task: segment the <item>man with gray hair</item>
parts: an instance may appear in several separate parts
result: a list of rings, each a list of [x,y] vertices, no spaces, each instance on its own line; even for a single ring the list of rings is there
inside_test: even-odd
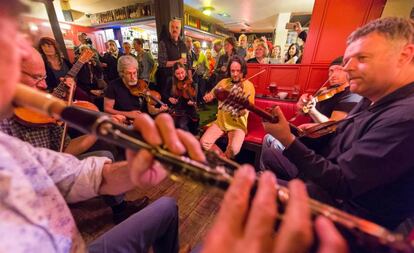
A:
[[[140,113],[148,113],[152,115],[155,115],[168,109],[168,108],[165,104],[159,108],[155,108],[155,106],[147,102],[147,98],[145,92],[148,88],[148,84],[143,80],[138,78],[138,63],[135,57],[128,55],[119,57],[117,68],[120,78],[116,79],[109,84],[107,90],[105,91],[104,106],[104,111],[111,114],[119,114],[131,119],[137,118]]]
[[[144,97],[132,94],[136,91],[143,90],[146,83],[141,80],[143,82],[138,82],[138,62],[133,56],[121,56],[118,61],[117,68],[120,78],[113,80],[108,86],[107,90],[105,91],[104,106],[104,111],[111,114],[120,114],[125,116],[130,119],[133,119],[143,112],[147,112],[147,104]]]

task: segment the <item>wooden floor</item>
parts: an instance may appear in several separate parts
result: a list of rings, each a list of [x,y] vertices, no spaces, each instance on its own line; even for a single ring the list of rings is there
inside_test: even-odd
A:
[[[211,225],[217,212],[224,193],[216,188],[209,188],[189,181],[175,182],[167,178],[158,186],[143,192],[136,190],[129,192],[126,197],[129,200],[134,200],[145,195],[153,201],[162,196],[170,196],[176,198],[179,208],[180,228],[180,245],[188,244],[193,247],[200,242]],[[91,200],[71,206],[72,211],[83,237],[87,243],[92,241],[99,236],[113,227],[111,211],[99,197]]]

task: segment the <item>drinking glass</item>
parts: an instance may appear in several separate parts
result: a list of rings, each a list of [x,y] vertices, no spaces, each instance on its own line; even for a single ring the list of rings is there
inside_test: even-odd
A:
[[[268,86],[270,92],[273,97],[276,97],[277,96],[278,88],[276,83],[273,82],[269,84],[269,88]]]

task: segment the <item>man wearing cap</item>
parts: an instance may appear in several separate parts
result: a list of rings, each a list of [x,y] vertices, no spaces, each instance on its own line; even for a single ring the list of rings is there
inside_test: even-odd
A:
[[[312,118],[313,122],[300,125],[298,128],[305,130],[318,124],[332,120],[336,121],[339,120],[344,119],[353,108],[362,98],[362,97],[350,91],[346,72],[344,71],[342,66],[343,58],[339,57],[332,61],[329,67],[328,78],[329,85],[326,86],[326,90],[334,89],[338,87],[344,87],[344,90],[335,94],[330,98],[316,103],[314,97],[311,95],[306,93],[302,95],[296,105],[298,112],[303,113],[302,109],[308,104],[308,115]],[[271,169],[277,171],[278,164],[274,162],[276,157],[280,156],[282,150],[278,140],[268,133],[263,139],[260,166],[260,170]],[[306,140],[304,141],[307,146],[319,153],[323,153],[328,140],[326,138],[317,140]]]
[[[339,57],[332,61],[329,67],[328,78],[329,85],[325,88],[328,90],[336,88],[341,86],[345,89],[337,89],[344,91],[335,93],[331,98],[315,103],[312,95],[308,94],[303,94],[300,98],[296,105],[299,112],[302,112],[302,108],[307,105],[309,111],[308,113],[315,123],[322,123],[331,120],[340,120],[346,117],[349,111],[361,100],[361,96],[353,93],[349,90],[349,83],[347,78],[347,74],[343,69],[342,64],[343,58]],[[313,123],[301,125],[300,128],[305,129],[315,124]],[[325,90],[326,89],[322,88],[322,95]]]

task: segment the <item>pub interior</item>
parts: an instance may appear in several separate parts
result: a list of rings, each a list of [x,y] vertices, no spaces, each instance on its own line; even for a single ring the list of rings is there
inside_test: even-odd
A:
[[[414,4],[413,0],[300,0],[296,1],[232,0],[16,0],[8,3],[0,0],[0,75],[2,79],[0,104],[0,252],[312,252],[414,252],[414,131]]]

